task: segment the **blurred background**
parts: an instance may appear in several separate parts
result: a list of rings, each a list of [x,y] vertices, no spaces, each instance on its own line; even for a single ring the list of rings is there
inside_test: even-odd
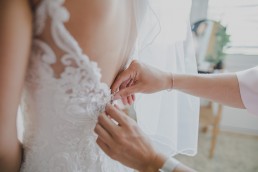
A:
[[[199,73],[217,73],[234,72],[239,71],[253,67],[258,66],[258,0],[193,0],[191,16],[191,22]],[[245,110],[240,110],[221,105],[207,100],[201,100],[200,125],[200,129],[198,153],[195,157],[177,156],[177,158],[186,164],[201,172],[258,172],[258,118],[250,114]]]

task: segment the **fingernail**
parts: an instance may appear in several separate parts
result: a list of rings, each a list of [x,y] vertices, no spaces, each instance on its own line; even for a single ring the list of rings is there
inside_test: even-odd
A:
[[[120,108],[115,104],[114,107],[118,109]]]
[[[123,98],[119,95],[118,94],[114,95],[114,98],[112,99],[117,100]]]
[[[133,93],[132,98],[134,102],[135,100],[135,95]]]

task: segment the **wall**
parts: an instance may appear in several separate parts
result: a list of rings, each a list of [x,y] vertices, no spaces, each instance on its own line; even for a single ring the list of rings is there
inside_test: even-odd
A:
[[[200,20],[205,19],[207,17],[208,1],[209,0],[193,0],[192,3],[191,17],[190,21],[191,19],[191,23],[193,23]]]

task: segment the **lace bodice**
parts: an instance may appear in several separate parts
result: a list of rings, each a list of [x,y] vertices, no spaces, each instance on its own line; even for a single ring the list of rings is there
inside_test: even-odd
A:
[[[69,13],[63,5],[64,0],[43,0],[37,8],[35,16],[35,35],[33,41],[31,56],[27,73],[25,86],[22,98],[22,107],[24,119],[24,134],[23,143],[25,154],[21,172],[39,172],[37,171],[55,172],[122,172],[131,170],[112,160],[103,153],[96,144],[96,136],[93,131],[98,115],[104,111],[105,106],[111,99],[110,89],[106,84],[101,82],[101,74],[97,63],[91,61],[65,27],[63,24],[69,20]],[[52,67],[59,59],[49,44],[38,37],[45,29],[48,17],[50,20],[50,28],[53,41],[64,54],[60,58],[61,63],[64,67],[64,71],[57,77]]]

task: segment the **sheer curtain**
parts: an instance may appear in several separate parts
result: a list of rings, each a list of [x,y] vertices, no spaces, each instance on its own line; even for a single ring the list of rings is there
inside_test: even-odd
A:
[[[191,0],[162,0],[156,1],[152,0],[146,1],[140,5],[138,13],[145,11],[145,17],[138,19],[138,39],[136,49],[135,57],[143,62],[163,70],[173,73],[185,73],[192,74],[197,73],[195,54],[193,47],[192,38],[189,21],[189,17],[191,5]],[[137,120],[142,130],[150,136],[157,149],[158,149],[167,155],[173,156],[179,153],[189,155],[195,155],[197,151],[199,112],[199,99],[176,91],[165,91],[150,95],[138,95],[136,99],[135,108],[137,115]]]

